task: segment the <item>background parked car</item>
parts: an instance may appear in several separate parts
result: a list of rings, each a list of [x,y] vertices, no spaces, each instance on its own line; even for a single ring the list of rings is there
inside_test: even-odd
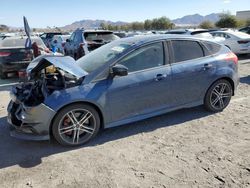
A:
[[[194,37],[200,38],[209,39],[216,42],[220,42],[219,43],[225,39],[221,37],[216,37],[212,36],[209,32],[211,30],[201,29],[179,29],[177,30],[171,30],[166,32],[165,34],[174,34],[189,35],[196,36]]]
[[[238,30],[241,32],[245,32],[244,33],[250,34],[250,26],[245,27]]]
[[[51,45],[50,43],[51,48],[55,47],[57,52],[64,54],[64,48],[66,41],[66,40],[70,38],[70,35],[54,35],[51,41]]]
[[[0,78],[5,79],[3,78],[7,78],[7,73],[13,72],[17,72],[22,69],[26,68],[33,58],[33,52],[32,48],[25,48],[25,44],[27,37],[20,36],[18,37],[9,37],[5,38],[2,40],[0,40]],[[32,43],[36,41],[36,43],[40,49],[46,49],[46,47],[44,43],[40,37],[31,37]]]
[[[75,58],[76,59],[78,59],[91,51],[92,51],[98,48],[103,45],[115,40],[119,39],[119,37],[115,35],[112,31],[102,30],[90,30],[78,29],[73,32],[71,36],[70,35],[69,43],[65,49],[65,54],[69,55]]]
[[[227,30],[225,31],[217,31],[211,32],[212,35],[216,37],[224,37],[222,38],[226,39],[221,42],[230,49],[236,54],[246,54],[250,53],[250,35],[249,35],[245,33],[231,30]]]

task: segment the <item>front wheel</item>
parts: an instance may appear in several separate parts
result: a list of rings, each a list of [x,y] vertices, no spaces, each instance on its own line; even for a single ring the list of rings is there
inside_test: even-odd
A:
[[[231,99],[233,92],[232,85],[226,80],[222,79],[215,82],[209,89],[206,94],[204,101],[204,105],[207,110],[213,112],[219,112],[224,110],[228,105]]]
[[[100,128],[100,118],[98,112],[91,106],[84,104],[75,104],[68,106],[61,110],[56,116],[54,122],[53,120],[52,129],[53,135],[54,137],[60,144],[65,145],[72,146],[76,146],[84,144],[96,136]]]

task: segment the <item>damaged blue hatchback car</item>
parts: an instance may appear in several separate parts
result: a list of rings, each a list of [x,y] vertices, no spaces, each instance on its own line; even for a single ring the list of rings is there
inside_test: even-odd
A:
[[[34,140],[46,140],[53,136],[60,144],[74,146],[84,144],[96,135],[101,128],[108,128],[137,121],[179,109],[192,107],[203,104],[208,111],[218,112],[226,108],[238,85],[238,59],[228,48],[213,42],[186,36],[164,35],[156,35],[152,36],[141,36],[117,40],[101,47],[75,62],[71,57],[41,56],[33,60],[27,69],[29,81],[13,88],[11,92],[11,100],[8,107],[8,119],[11,129],[11,135],[18,138]]]

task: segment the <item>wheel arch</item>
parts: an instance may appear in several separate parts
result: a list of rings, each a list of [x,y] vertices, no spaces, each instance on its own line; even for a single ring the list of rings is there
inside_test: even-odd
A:
[[[103,129],[104,129],[104,117],[103,113],[99,107],[95,104],[87,101],[75,101],[77,102],[73,102],[65,105],[59,108],[56,113],[52,119],[52,120],[49,127],[49,133],[51,138],[53,137],[52,128],[53,123],[55,118],[60,111],[67,107],[71,105],[78,104],[86,104],[92,107],[96,110],[100,117],[100,121],[101,123],[100,128]]]

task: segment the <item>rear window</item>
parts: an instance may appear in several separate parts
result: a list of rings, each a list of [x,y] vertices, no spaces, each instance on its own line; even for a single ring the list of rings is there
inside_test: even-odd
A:
[[[119,37],[115,35],[111,32],[86,32],[85,31],[84,36],[87,41],[97,41],[95,42],[104,41],[108,41],[106,42],[112,41],[118,39],[119,39]]]
[[[211,54],[215,54],[219,52],[221,48],[222,47],[218,44],[213,43],[209,42],[203,42],[203,43],[207,49],[208,49]]]
[[[9,48],[14,47],[12,48],[16,47],[17,49],[17,47],[21,48],[19,47],[23,48],[25,47],[26,39],[28,38],[24,37],[26,38],[8,38],[1,40],[0,45],[0,47],[4,47]],[[31,39],[33,44],[33,42],[36,42],[38,46],[42,47],[46,47],[45,46],[43,42],[40,38],[36,38],[34,39],[35,38]]]
[[[180,62],[185,61],[202,57],[204,57],[204,53],[203,49],[199,43],[195,41],[183,40],[174,40],[171,42],[172,44],[174,55],[175,62]]]

